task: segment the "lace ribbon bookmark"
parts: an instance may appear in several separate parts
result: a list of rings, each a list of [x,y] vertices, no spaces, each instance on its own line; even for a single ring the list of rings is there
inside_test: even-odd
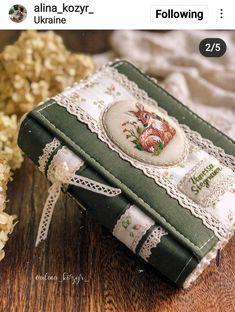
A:
[[[64,162],[57,165],[53,166],[53,182],[51,186],[48,191],[48,196],[44,206],[40,222],[35,246],[37,246],[41,241],[46,239],[48,232],[53,212],[57,201],[61,192],[61,188],[65,185],[73,185],[100,194],[110,197],[118,196],[121,192],[121,189],[111,187],[107,185],[97,182],[85,177],[76,174],[74,169],[72,173],[71,170],[66,162]]]

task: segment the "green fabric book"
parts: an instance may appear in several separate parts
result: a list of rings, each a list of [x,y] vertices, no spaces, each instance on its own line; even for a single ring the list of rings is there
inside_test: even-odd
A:
[[[178,286],[188,287],[202,272],[233,235],[235,219],[235,147],[234,142],[191,111],[168,93],[152,79],[128,62],[118,61],[104,67],[88,78],[75,84],[61,93],[47,100],[25,116],[21,124],[18,143],[27,156],[33,161],[52,183],[42,215],[37,240],[37,244],[46,237],[52,213],[61,189],[67,192],[101,224],[107,228],[123,243]]]

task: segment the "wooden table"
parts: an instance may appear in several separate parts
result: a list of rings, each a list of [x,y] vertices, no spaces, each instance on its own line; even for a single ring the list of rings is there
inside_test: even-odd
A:
[[[21,169],[15,172],[14,180],[9,187],[9,198],[8,211],[18,215],[19,222],[9,240],[6,247],[6,257],[0,264],[0,279],[1,283],[0,298],[0,311],[43,311],[94,312],[98,311],[129,312],[154,312],[202,312],[235,312],[235,236],[229,243],[223,252],[221,263],[219,269],[214,263],[208,268],[191,289],[186,291],[178,290],[164,281],[155,270],[129,251],[110,234],[78,209],[77,205],[70,199],[63,195],[57,205],[54,214],[47,241],[35,249],[34,245],[41,212],[46,198],[49,185],[47,181],[29,159],[25,159]],[[79,38],[76,42],[80,50],[95,52],[103,51],[107,45],[107,38],[109,33],[96,32],[84,33],[66,33],[67,41],[72,43],[75,35]],[[0,41],[5,43],[18,35],[11,32],[0,33]],[[89,40],[89,36],[95,41],[93,45]]]

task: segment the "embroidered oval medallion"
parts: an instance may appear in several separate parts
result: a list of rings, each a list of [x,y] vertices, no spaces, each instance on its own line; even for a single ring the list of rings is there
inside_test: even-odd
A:
[[[179,125],[166,115],[160,111],[157,107],[153,107],[147,104],[139,102],[135,100],[127,100],[113,103],[105,110],[102,116],[102,124],[106,134],[111,141],[122,151],[136,160],[156,166],[170,166],[175,165],[183,161],[186,157],[188,153],[188,148],[186,135]]]

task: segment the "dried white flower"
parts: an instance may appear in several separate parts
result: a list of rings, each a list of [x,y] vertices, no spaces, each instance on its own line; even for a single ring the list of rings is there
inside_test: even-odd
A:
[[[17,145],[17,129],[18,131],[17,119],[16,115],[8,116],[7,116],[3,113],[0,112],[0,160],[4,159],[13,170],[20,167],[21,164],[23,159],[21,152],[18,146]],[[0,178],[2,178],[1,175]]]
[[[1,160],[2,158],[0,154],[0,261],[4,258],[5,254],[4,250],[3,249],[7,240],[8,240],[8,236],[12,231],[14,227],[15,223],[14,222],[16,218],[16,216],[12,215],[12,216],[8,214],[4,211],[6,206],[6,197],[7,185],[9,181],[11,178],[11,171],[9,166],[6,161],[7,160]]]
[[[23,32],[17,41],[12,45],[7,46],[0,55],[0,109],[8,114],[16,114],[19,116],[30,110],[37,104],[49,97],[55,95],[74,82],[84,78],[94,71],[94,64],[89,56],[72,53],[66,49],[60,36],[51,31],[41,32],[31,30]]]

